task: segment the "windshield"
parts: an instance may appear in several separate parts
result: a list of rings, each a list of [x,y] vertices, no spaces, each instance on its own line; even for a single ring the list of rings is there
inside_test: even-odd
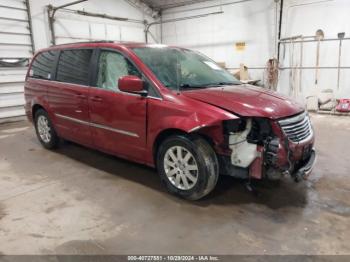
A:
[[[133,48],[133,50],[138,56],[153,72],[162,83],[167,87],[174,90],[200,88],[209,87],[232,84],[240,84],[240,82],[231,74],[219,66],[213,61],[207,57],[196,52],[184,49],[165,47],[145,47],[141,48]]]

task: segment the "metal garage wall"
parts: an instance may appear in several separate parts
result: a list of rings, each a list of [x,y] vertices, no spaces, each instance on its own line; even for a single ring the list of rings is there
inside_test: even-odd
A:
[[[3,122],[16,119],[24,115],[23,83],[27,67],[21,65],[26,65],[28,62],[25,62],[19,66],[9,66],[8,62],[16,61],[16,59],[29,59],[32,55],[33,45],[32,47],[30,24],[28,20],[28,13],[26,1],[12,0],[0,0],[0,122]]]
[[[315,84],[316,76],[316,65],[317,43],[311,37],[311,42],[304,43],[303,48],[303,57],[301,61],[300,56],[301,43],[289,43],[281,46],[281,67],[300,67],[301,63],[304,69],[300,70],[298,68],[292,71],[290,69],[280,70],[279,90],[284,93],[291,95],[291,86],[294,82],[295,89],[299,89],[300,72],[301,74],[301,88],[299,97],[303,98],[325,89],[333,89],[336,98],[350,98],[350,40],[343,40],[342,45],[341,66],[344,67],[340,72],[340,76],[339,89],[337,88],[339,43],[336,36],[340,32],[345,32],[345,38],[350,38],[350,0],[285,0],[285,6],[283,15],[282,34],[282,38],[299,35],[308,36],[314,36],[317,30],[321,29],[324,31],[325,39],[334,39],[331,41],[320,41],[319,66],[324,68],[319,70],[318,85]]]
[[[144,42],[144,26],[142,22],[128,23],[122,23],[115,21],[103,19],[97,20],[93,18],[79,15],[73,18],[69,13],[61,12],[57,15],[55,26],[56,40],[56,44],[69,43],[79,41],[93,41],[100,40],[123,41],[129,41]]]
[[[97,40],[133,41],[144,42],[145,38],[144,33],[144,25],[139,23],[134,23],[119,21],[115,21],[108,19],[78,15],[65,10],[56,12],[55,18],[56,44],[62,43],[82,41]],[[151,22],[154,20],[151,17],[146,15],[139,9],[131,5],[125,0],[90,0],[66,8],[69,9],[104,14],[115,17],[134,19],[140,21],[145,19]],[[43,48],[51,45],[51,37],[48,25],[47,5],[60,6],[67,3],[74,2],[74,0],[31,0],[31,6],[34,36],[35,43],[37,48]]]
[[[163,43],[167,44],[183,46],[200,51],[218,62],[225,62],[227,68],[239,68],[241,62],[249,66],[252,78],[262,78],[264,70],[267,60],[273,56],[274,52],[275,9],[276,5],[274,0],[214,0],[198,4],[170,9],[163,12],[163,20],[222,11],[222,14],[212,15],[196,19],[181,21],[173,23],[167,23],[162,26],[163,38]],[[245,46],[243,50],[237,50],[235,44],[239,42],[244,42]]]

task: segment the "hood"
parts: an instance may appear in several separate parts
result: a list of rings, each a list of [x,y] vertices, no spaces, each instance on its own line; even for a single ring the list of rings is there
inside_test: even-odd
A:
[[[277,119],[297,114],[305,110],[304,106],[294,100],[281,95],[275,92],[261,88],[248,85],[238,85],[233,86],[228,86],[191,90],[181,92],[185,96],[200,101],[219,107],[236,114],[240,116],[263,117],[273,119]]]

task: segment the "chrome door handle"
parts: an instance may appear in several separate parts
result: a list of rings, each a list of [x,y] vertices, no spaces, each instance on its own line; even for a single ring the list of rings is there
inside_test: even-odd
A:
[[[82,94],[76,94],[76,97],[79,98],[83,99],[87,97],[86,96]]]

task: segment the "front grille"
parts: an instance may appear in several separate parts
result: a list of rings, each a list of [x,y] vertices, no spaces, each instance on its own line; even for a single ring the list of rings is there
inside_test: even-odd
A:
[[[293,142],[294,142],[298,143],[311,137],[313,133],[310,120],[309,117],[306,112],[303,113],[293,117],[288,118],[278,121],[285,135]]]

